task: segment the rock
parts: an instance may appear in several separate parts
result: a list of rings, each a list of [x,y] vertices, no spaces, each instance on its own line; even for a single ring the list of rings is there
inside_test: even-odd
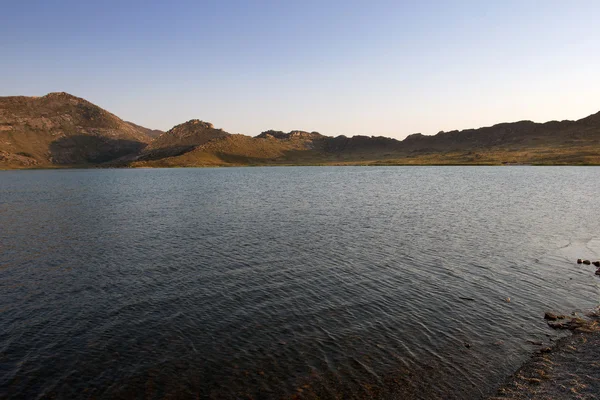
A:
[[[523,379],[527,381],[528,383],[533,384],[539,385],[542,382],[541,379],[537,378],[527,378],[523,377]]]
[[[582,264],[583,260],[581,259],[577,259],[577,264]]]
[[[471,346],[471,344],[466,342],[465,341],[464,345],[466,348],[470,348]]]
[[[510,303],[511,302],[511,298],[509,297],[508,296],[505,300],[505,302]]]
[[[548,322],[548,326],[549,326],[554,329],[567,329],[568,327],[564,324],[561,322]]]
[[[547,325],[554,329],[568,329],[573,331],[582,332],[586,332],[590,331],[596,327],[596,323],[592,323],[576,316],[569,321],[563,322],[553,322],[549,321]]]
[[[600,261],[595,261],[591,263],[593,264],[593,265],[600,268]]]
[[[531,340],[527,340],[527,342],[533,344],[531,345],[541,346],[544,344],[540,341]]]
[[[572,318],[570,322],[569,320],[569,329],[573,330],[583,326],[587,324],[586,320],[576,317],[577,318]]]
[[[582,263],[586,265],[590,265],[592,263],[588,260],[583,260]]]
[[[600,267],[595,273],[595,275],[599,275],[600,277]]]
[[[544,316],[544,319],[554,321],[558,319],[558,316],[552,313],[548,312],[546,312]]]

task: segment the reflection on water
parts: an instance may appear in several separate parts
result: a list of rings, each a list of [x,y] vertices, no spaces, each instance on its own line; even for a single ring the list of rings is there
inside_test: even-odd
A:
[[[174,398],[363,398],[367,397],[474,398],[488,394],[534,350],[530,339],[550,341],[554,336],[541,319],[544,311],[568,312],[597,305],[600,291],[592,271],[573,263],[577,257],[600,258],[600,237],[597,226],[600,203],[591,188],[599,187],[600,174],[597,168],[466,167],[302,168],[24,171],[0,172],[0,397]]]

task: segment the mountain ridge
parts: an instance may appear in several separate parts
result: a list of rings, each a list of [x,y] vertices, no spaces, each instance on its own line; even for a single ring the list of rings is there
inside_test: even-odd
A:
[[[527,120],[499,123],[481,128],[438,132],[434,135],[412,134],[402,140],[381,136],[328,136],[315,132],[296,130],[288,132],[269,130],[254,136],[232,134],[214,127],[210,122],[194,119],[177,125],[165,132],[146,128],[124,120],[84,99],[61,91],[38,97],[14,96],[0,98],[0,168],[24,168],[70,166],[132,167],[262,165],[355,165],[504,164],[523,163],[546,164],[600,164],[600,112],[575,120],[552,121],[538,123]]]

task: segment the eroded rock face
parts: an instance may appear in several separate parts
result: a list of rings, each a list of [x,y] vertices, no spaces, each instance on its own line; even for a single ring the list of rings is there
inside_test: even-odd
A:
[[[294,130],[287,133],[280,131],[270,130],[261,133],[257,138],[275,139],[284,140],[289,140],[298,139],[311,140],[323,138],[324,136],[317,132],[309,132],[298,130]]]

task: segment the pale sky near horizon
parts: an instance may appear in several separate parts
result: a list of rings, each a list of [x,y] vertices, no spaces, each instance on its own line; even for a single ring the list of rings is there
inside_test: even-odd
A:
[[[434,134],[441,130],[466,129],[525,119],[537,121],[578,119],[600,111],[600,1],[511,0],[497,1],[232,1],[113,1],[89,2],[80,0],[3,2],[0,13],[0,95],[39,95],[62,90],[90,101],[125,119],[150,128],[165,130],[193,118],[203,119],[229,132],[256,135],[267,129],[317,131],[329,135],[379,135],[402,138],[412,133]]]

